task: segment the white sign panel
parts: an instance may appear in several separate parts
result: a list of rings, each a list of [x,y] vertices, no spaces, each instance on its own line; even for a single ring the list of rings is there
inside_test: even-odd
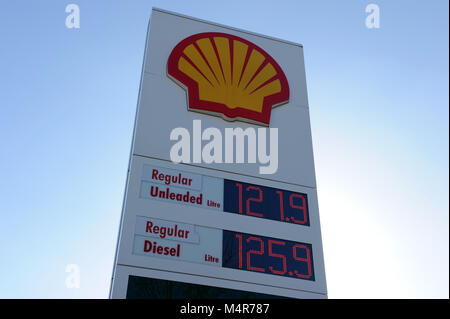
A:
[[[148,31],[134,135],[111,288],[111,298],[152,298],[134,287],[135,281],[188,286],[192,292],[199,285],[227,289],[231,297],[241,293],[251,296],[271,295],[298,298],[326,298],[327,294],[317,197],[302,46],[153,8]],[[186,298],[201,298],[209,296],[193,295]]]

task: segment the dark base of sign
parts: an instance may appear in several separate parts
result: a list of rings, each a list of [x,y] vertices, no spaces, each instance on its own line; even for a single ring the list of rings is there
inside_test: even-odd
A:
[[[129,276],[126,299],[276,299],[285,298],[278,296],[258,293],[238,290],[195,284],[173,281],[135,276]]]

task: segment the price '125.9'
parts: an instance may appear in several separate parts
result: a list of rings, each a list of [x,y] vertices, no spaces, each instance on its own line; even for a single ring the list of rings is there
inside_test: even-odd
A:
[[[283,276],[314,281],[314,272],[312,250],[311,244],[295,242],[256,235],[228,231],[224,230],[223,235],[222,266],[224,267]]]

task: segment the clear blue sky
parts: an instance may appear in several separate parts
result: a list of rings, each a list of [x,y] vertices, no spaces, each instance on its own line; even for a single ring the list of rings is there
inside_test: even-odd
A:
[[[399,0],[343,1],[162,1],[86,0],[22,1],[2,1],[0,13],[0,215],[0,298],[38,298],[107,297],[115,250],[148,21],[152,6],[304,44],[304,48],[329,296],[338,298],[355,297],[449,297],[449,138],[449,84],[448,1],[403,1]],[[370,3],[378,3],[381,13],[380,29],[368,29],[365,25],[365,6]],[[67,29],[65,8],[68,3],[77,3],[81,11],[81,29]],[[67,264],[78,264],[81,272],[80,289],[68,289],[65,284]]]

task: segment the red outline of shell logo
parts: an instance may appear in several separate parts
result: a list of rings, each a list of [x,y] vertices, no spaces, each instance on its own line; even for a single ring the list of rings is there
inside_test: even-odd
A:
[[[289,101],[289,86],[285,75],[278,63],[267,53],[261,48],[247,40],[230,34],[213,32],[194,34],[179,42],[171,52],[168,62],[168,75],[177,83],[187,90],[189,110],[215,115],[231,121],[238,120],[269,126],[272,108],[285,103]]]

